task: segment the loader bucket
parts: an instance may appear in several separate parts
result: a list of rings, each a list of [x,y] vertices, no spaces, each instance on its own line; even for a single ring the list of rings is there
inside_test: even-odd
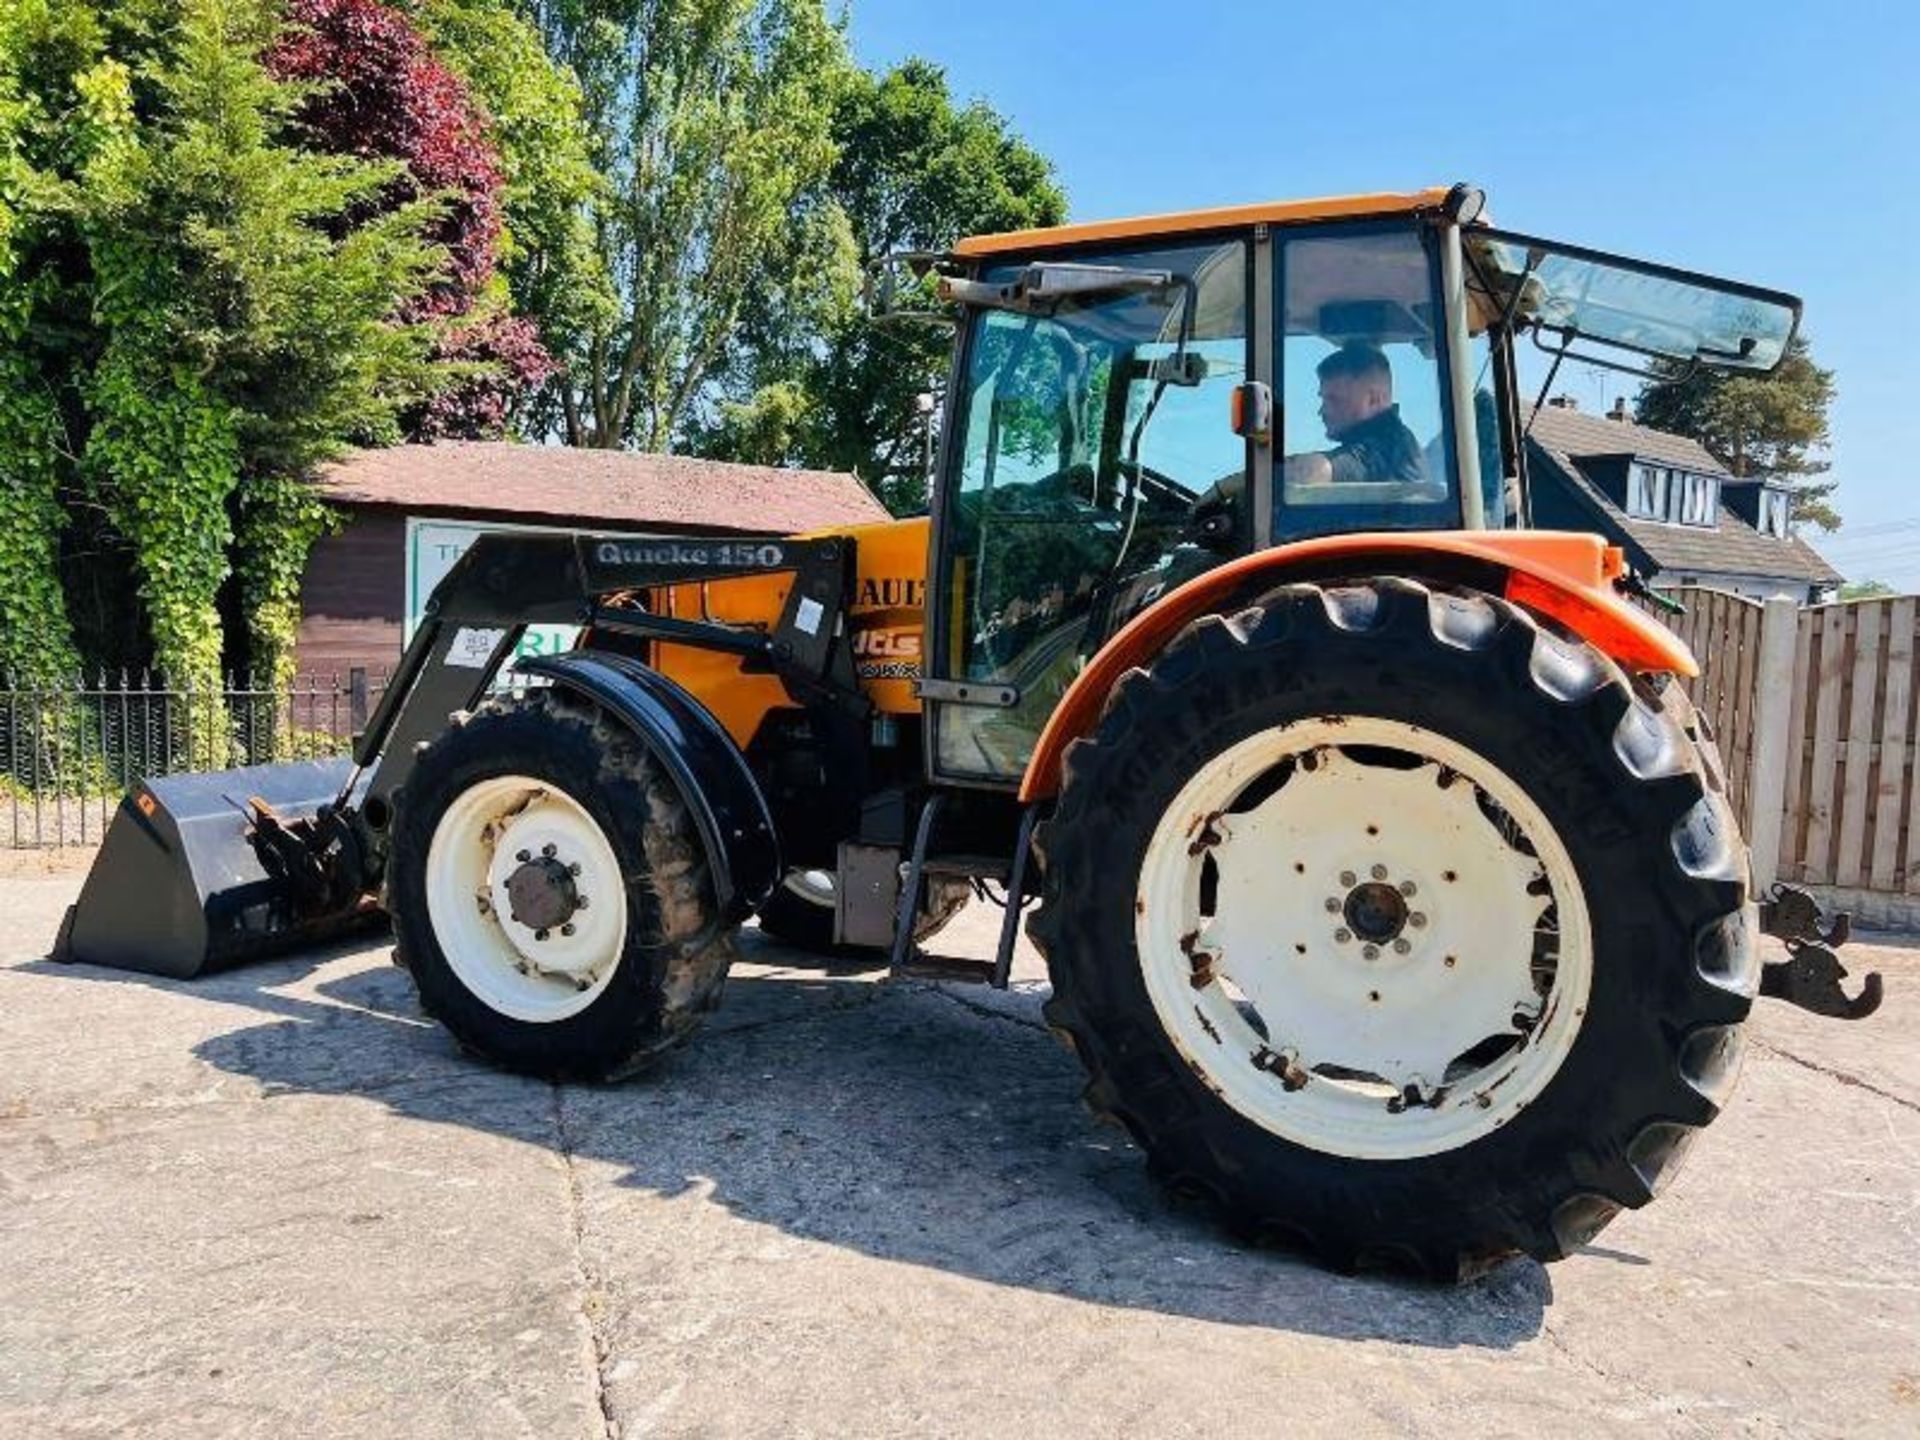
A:
[[[306,820],[337,798],[351,771],[349,759],[301,762],[151,779],[138,784],[122,801],[80,895],[64,921],[53,958],[184,978],[243,963],[384,918],[371,896],[359,895],[318,908],[288,880],[268,869],[254,843],[248,808],[257,797],[285,822]]]

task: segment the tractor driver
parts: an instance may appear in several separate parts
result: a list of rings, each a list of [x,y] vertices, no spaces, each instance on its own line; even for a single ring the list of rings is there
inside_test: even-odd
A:
[[[1326,356],[1317,367],[1321,421],[1335,448],[1284,457],[1280,471],[1286,490],[1340,483],[1422,483],[1428,478],[1421,446],[1394,404],[1392,370],[1386,355],[1374,345],[1352,341]],[[1246,474],[1237,472],[1223,478],[1198,500],[1204,508],[1235,499],[1245,491]]]
[[[1327,436],[1337,443],[1332,450],[1289,456],[1284,459],[1282,476],[1288,486],[1362,482],[1422,483],[1427,477],[1421,447],[1393,401],[1393,380],[1389,361],[1381,350],[1370,344],[1349,343],[1324,358],[1315,370],[1319,381],[1320,414]]]

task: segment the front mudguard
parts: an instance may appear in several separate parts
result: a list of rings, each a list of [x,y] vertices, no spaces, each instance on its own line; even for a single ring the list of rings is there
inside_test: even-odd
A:
[[[763,793],[738,746],[717,719],[687,690],[633,658],[607,651],[581,650],[558,656],[525,658],[517,663],[517,673],[539,677],[595,703],[634,733],[663,766],[689,808],[708,857],[719,915],[726,925],[741,922],[764,902],[784,874],[776,829]]]

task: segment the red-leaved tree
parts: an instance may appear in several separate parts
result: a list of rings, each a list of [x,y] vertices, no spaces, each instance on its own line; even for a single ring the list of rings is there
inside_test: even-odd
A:
[[[440,357],[490,366],[444,391],[407,421],[410,438],[484,438],[502,433],[515,397],[533,390],[553,372],[554,363],[527,322],[488,310],[501,233],[502,165],[485,116],[464,81],[439,61],[405,15],[378,0],[287,0],[284,29],[268,59],[275,74],[315,86],[298,115],[318,146],[339,153],[398,160],[405,168],[388,201],[395,206],[428,195],[444,208],[429,237],[445,248],[447,261],[437,282],[396,319],[448,321]]]

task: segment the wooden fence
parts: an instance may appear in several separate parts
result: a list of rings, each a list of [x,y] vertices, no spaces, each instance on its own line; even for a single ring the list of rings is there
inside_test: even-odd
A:
[[[1801,607],[1786,599],[1759,603],[1716,591],[1689,588],[1676,594],[1688,613],[1667,620],[1699,657],[1703,673],[1691,693],[1719,736],[1734,803],[1753,847],[1756,873],[1763,886],[1777,879],[1815,888],[1868,923],[1920,925],[1920,783],[1916,783],[1920,598],[1909,596]]]

